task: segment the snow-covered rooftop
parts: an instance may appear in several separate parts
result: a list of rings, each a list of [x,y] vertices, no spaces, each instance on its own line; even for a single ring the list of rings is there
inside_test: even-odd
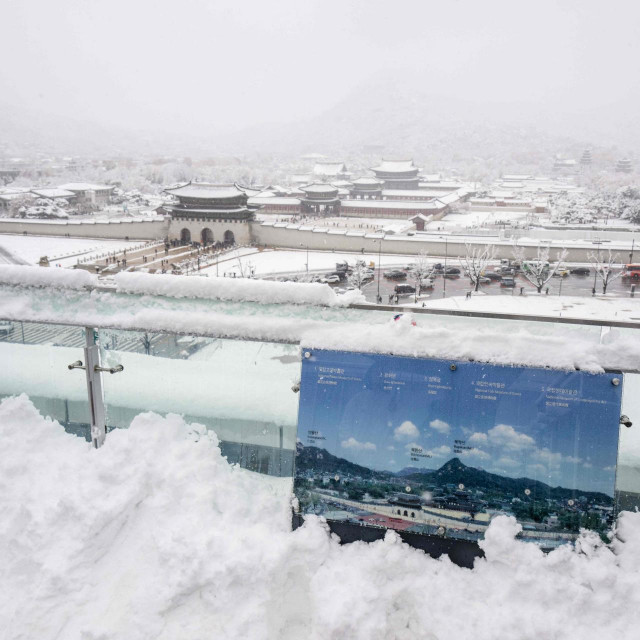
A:
[[[396,172],[401,173],[418,170],[418,167],[414,166],[413,160],[387,160],[383,159],[380,165],[372,168],[373,171],[384,172]]]
[[[348,172],[347,168],[345,164],[341,162],[317,162],[314,167],[313,172],[314,175],[323,176],[334,176],[339,174]]]
[[[113,190],[114,186],[88,183],[83,183],[79,182],[77,183],[68,183],[60,186],[57,188],[64,190],[73,192],[82,191],[94,191]]]
[[[249,204],[260,205],[299,205],[301,201],[299,198],[289,197],[280,197],[272,196],[268,197],[260,196],[256,196],[254,197],[250,197],[248,201]]]
[[[313,183],[301,187],[301,190],[307,193],[337,193],[338,189],[331,184],[319,183]]]
[[[358,186],[366,186],[377,187],[382,186],[383,182],[373,177],[361,177],[351,181],[351,184]]]
[[[65,198],[72,197],[76,194],[72,191],[60,188],[39,188],[37,189],[33,189],[31,193],[44,198]]]
[[[388,209],[405,209],[421,211],[421,210],[436,209],[442,207],[437,202],[431,201],[422,201],[424,202],[405,200],[407,201],[381,200],[342,200],[341,203],[342,208],[361,209],[365,208]]]
[[[219,185],[208,183],[191,183],[178,187],[168,188],[164,191],[172,195],[191,198],[214,199],[219,199],[234,198],[246,195],[245,192],[239,189],[234,185]]]

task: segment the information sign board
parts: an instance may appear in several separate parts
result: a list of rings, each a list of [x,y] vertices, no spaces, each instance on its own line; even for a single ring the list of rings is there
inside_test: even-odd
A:
[[[524,538],[550,548],[576,538],[581,527],[606,532],[612,522],[622,384],[621,374],[565,371],[346,352],[308,350],[303,359],[296,462],[296,493],[302,512],[323,515],[328,519],[470,540],[481,539],[493,517],[502,514],[514,515],[522,524]]]

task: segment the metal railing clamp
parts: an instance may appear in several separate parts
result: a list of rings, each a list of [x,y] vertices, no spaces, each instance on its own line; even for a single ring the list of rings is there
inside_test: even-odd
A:
[[[121,364],[114,367],[109,368],[107,367],[103,367],[96,365],[94,367],[94,371],[97,372],[107,372],[111,374],[115,374],[116,373],[121,372],[125,369],[124,368]]]

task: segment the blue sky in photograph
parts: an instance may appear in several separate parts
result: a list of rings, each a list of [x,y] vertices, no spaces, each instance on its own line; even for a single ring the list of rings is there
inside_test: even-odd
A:
[[[465,464],[510,477],[527,477],[555,486],[613,494],[618,441],[621,387],[612,385],[613,374],[594,374],[457,362],[453,371],[448,361],[326,351],[316,351],[303,365],[298,435],[303,444],[322,447],[334,455],[373,469],[397,472],[406,467],[436,469],[452,458],[459,457]],[[309,438],[309,431],[318,431]]]

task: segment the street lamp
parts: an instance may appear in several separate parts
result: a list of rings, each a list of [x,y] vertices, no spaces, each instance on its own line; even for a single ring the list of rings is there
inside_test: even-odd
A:
[[[383,233],[383,237],[379,239],[378,263],[377,286],[377,298],[376,300],[379,304],[380,300],[380,290],[381,268],[381,252],[382,240],[385,238]]]
[[[448,246],[448,239],[449,238],[445,237],[445,261],[444,265],[443,282],[443,297],[446,297],[446,282],[447,268]]]

